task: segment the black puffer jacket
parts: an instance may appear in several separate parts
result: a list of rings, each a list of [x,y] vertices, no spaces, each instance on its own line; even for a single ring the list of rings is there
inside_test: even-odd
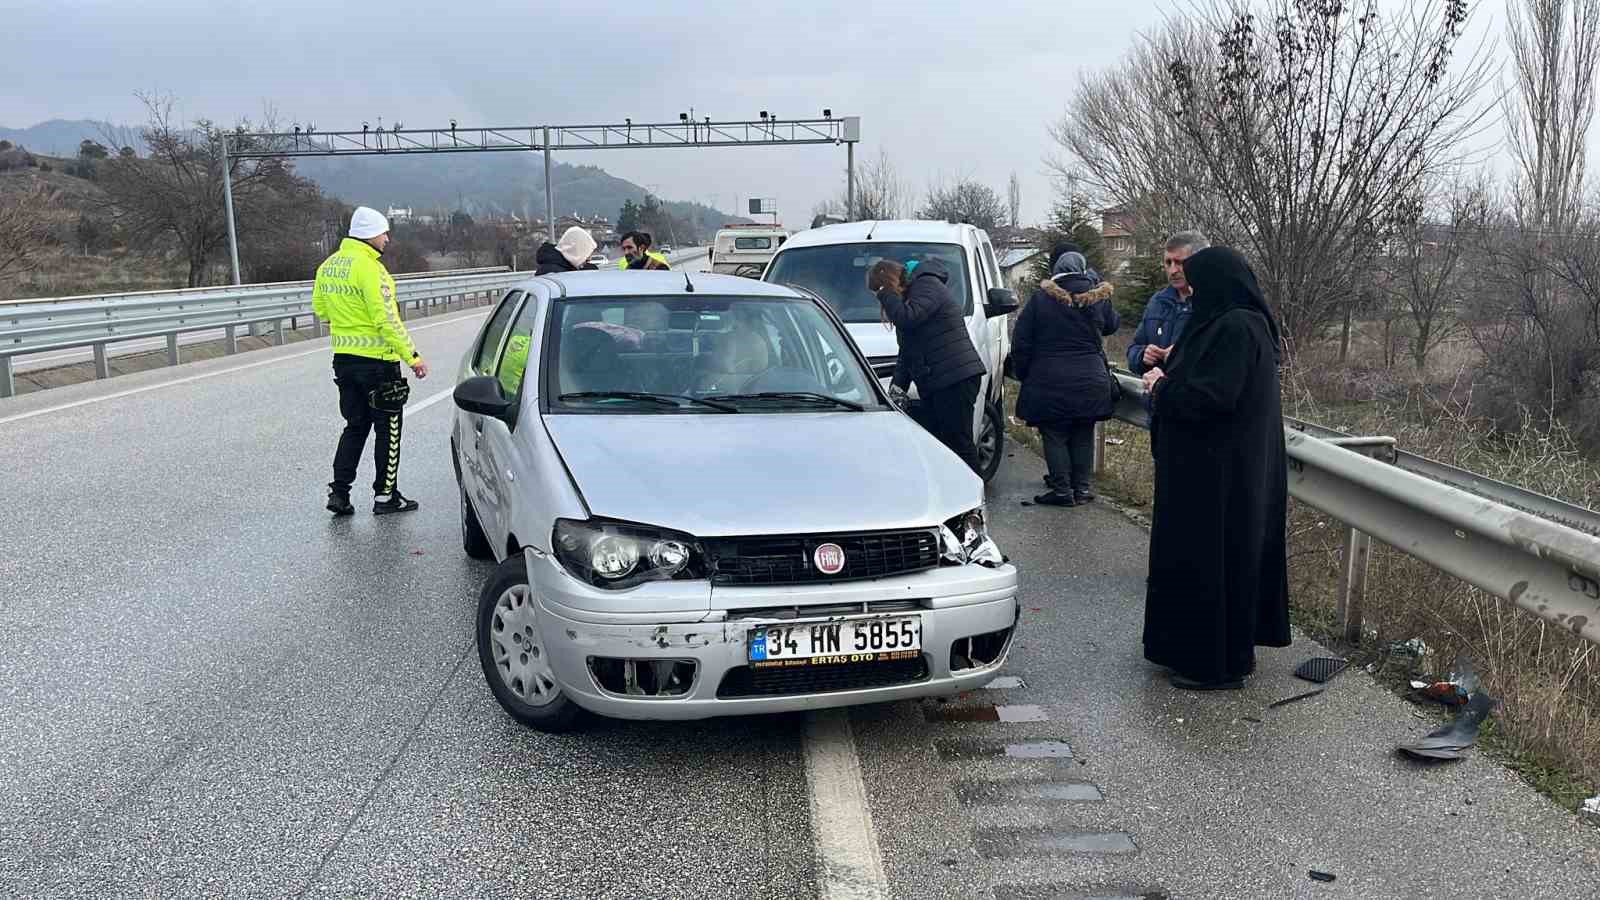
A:
[[[558,249],[554,243],[547,241],[540,246],[536,253],[536,275],[540,275],[583,270],[597,270],[596,266],[587,262],[581,266],[573,266]]]
[[[968,333],[962,310],[947,286],[949,274],[941,262],[932,259],[921,262],[913,271],[911,281],[903,297],[886,288],[877,296],[896,331],[899,350],[893,383],[903,389],[914,381],[920,394],[934,392],[985,372],[985,367]]]
[[[1079,275],[1043,281],[1019,316],[1013,335],[1012,360],[1022,384],[1016,415],[1030,425],[1058,426],[1080,421],[1097,421],[1109,418],[1113,412],[1106,361],[1102,351],[1102,336],[1116,332],[1121,320],[1110,301],[1114,288]]]

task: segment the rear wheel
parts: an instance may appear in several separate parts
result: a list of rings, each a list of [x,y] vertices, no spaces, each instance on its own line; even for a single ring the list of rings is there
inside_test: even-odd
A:
[[[517,721],[538,730],[552,733],[572,730],[582,710],[565,695],[555,676],[540,628],[537,601],[529,585],[525,561],[520,553],[501,563],[480,594],[476,631],[480,662],[492,694],[503,709]]]
[[[984,413],[977,438],[978,473],[985,482],[990,481],[997,473],[1004,454],[1005,429],[1004,424],[1004,412],[999,401],[985,404]]]

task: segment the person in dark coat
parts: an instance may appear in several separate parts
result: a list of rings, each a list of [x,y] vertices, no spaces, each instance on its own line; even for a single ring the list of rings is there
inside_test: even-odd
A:
[[[979,466],[974,433],[974,423],[984,364],[969,335],[963,311],[948,288],[949,272],[938,259],[926,259],[917,264],[909,279],[905,265],[884,258],[868,272],[868,289],[878,297],[886,320],[895,328],[899,350],[892,385],[904,392],[914,382],[919,395],[917,421],[977,472]]]
[[[1116,332],[1121,320],[1110,301],[1114,288],[1089,269],[1082,254],[1070,251],[1060,254],[1051,277],[1042,282],[1020,314],[1013,333],[1012,361],[1022,385],[1017,406],[1017,417],[1040,431],[1048,470],[1046,481],[1049,490],[1033,499],[1040,505],[1072,506],[1093,501],[1092,480],[1095,423],[1110,418],[1114,410],[1111,382],[1101,337]]]
[[[1195,309],[1181,339],[1166,360],[1171,372],[1155,366],[1143,376],[1160,423],[1151,436],[1156,445],[1155,490],[1144,638],[1145,658],[1171,669],[1174,686],[1192,690],[1238,689],[1254,668],[1254,646],[1286,646],[1290,643],[1286,551],[1287,471],[1278,377],[1279,328],[1245,259],[1232,249],[1214,247],[1198,252],[1183,263]]]
[[[595,240],[587,230],[579,226],[573,226],[563,233],[559,243],[544,242],[536,252],[536,275],[583,270],[596,270],[596,266],[588,261],[596,246]]]

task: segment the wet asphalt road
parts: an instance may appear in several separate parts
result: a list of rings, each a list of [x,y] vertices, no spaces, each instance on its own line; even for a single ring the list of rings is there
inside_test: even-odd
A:
[[[472,605],[487,568],[461,556],[447,449],[448,400],[408,417],[401,486],[424,505],[415,516],[329,520],[320,503],[338,422],[325,347],[305,344],[29,395],[0,405],[0,753],[0,896],[453,897],[809,897],[815,895],[801,720],[785,716],[676,724],[600,723],[584,733],[553,738],[516,726],[489,697],[472,646]],[[1266,703],[1310,688],[1287,674],[1314,646],[1265,653],[1253,687],[1241,695],[1195,697],[1173,693],[1137,654],[1145,534],[1111,509],[1023,509],[1042,470],[1025,450],[1008,460],[990,495],[995,534],[1023,571],[1024,630],[1009,671],[1025,683],[952,701],[863,707],[852,714],[858,755],[894,897],[1130,897],[1157,890],[1181,897],[1591,897],[1600,869],[1600,833],[1586,828],[1480,757],[1452,767],[1421,770],[1393,758],[1393,743],[1431,728],[1361,673],[1345,673],[1316,699],[1265,712]],[[437,374],[414,388],[413,403],[444,390],[484,311],[412,324]],[[160,384],[172,386],[7,423],[8,416]],[[984,758],[981,745],[1038,743],[1043,759]],[[952,722],[999,705],[1010,722]],[[1309,881],[1310,867],[1337,874],[1332,885]]]

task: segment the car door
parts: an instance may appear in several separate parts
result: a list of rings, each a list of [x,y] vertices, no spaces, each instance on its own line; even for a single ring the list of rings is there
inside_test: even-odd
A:
[[[992,394],[997,401],[1002,394],[1003,384],[1000,374],[1004,360],[1010,349],[1010,323],[1007,317],[1000,317],[988,322],[989,359],[988,364],[991,373],[995,373]],[[991,243],[983,234],[980,246],[983,267],[988,274],[992,285],[998,287],[1008,287],[998,265]],[[987,291],[982,301],[987,303]]]
[[[503,546],[503,540],[496,540],[496,531],[491,529],[491,513],[494,503],[490,475],[494,471],[487,463],[484,441],[487,417],[457,409],[455,416],[455,443],[461,488],[478,516],[479,522],[496,547]],[[494,374],[510,328],[524,300],[524,291],[514,289],[506,295],[490,317],[469,355],[461,379]]]
[[[991,329],[986,314],[985,305],[991,281],[980,251],[981,232],[974,228],[970,231],[964,247],[972,274],[972,310],[967,320],[969,335],[984,364],[985,372],[980,386],[979,403],[974,411],[973,432],[975,436],[981,433],[984,408],[991,400],[997,367],[992,355]]]
[[[545,306],[536,295],[529,293],[518,307],[490,370],[482,373],[496,378],[506,396],[513,399],[516,415],[509,420],[479,416],[477,438],[481,457],[485,504],[478,508],[481,525],[496,547],[505,547],[511,530],[516,492],[523,489],[523,478],[531,482],[530,457],[520,446],[519,431],[525,427],[538,427],[538,412],[528,401],[535,395],[543,329],[539,326]]]

